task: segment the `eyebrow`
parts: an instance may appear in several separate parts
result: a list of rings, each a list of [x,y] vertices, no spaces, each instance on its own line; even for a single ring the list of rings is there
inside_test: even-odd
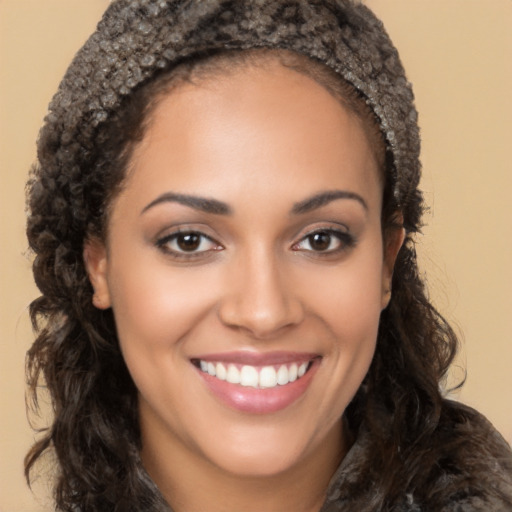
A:
[[[302,201],[295,203],[291,211],[292,214],[304,214],[324,206],[335,200],[342,199],[347,199],[354,200],[360,203],[367,212],[368,206],[364,199],[358,194],[353,192],[342,190],[332,190],[330,191],[324,191]]]
[[[141,215],[158,204],[167,203],[178,203],[188,207],[208,213],[220,215],[228,215],[232,213],[231,208],[225,203],[214,199],[197,196],[194,195],[180,194],[168,192],[159,196],[142,209]]]

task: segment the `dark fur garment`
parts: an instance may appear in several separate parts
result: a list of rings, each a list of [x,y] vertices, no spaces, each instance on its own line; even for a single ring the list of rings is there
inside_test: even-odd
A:
[[[385,512],[512,512],[512,452],[503,438],[483,416],[469,407],[455,402],[445,401],[438,427],[429,440],[432,450],[442,446],[443,457],[432,462],[428,448],[403,447],[417,454],[418,469],[409,482],[404,482],[402,495],[395,498],[393,503],[388,504]],[[379,506],[372,506],[372,483],[362,469],[373,456],[370,449],[371,444],[362,425],[356,442],[343,461],[330,483],[325,504],[320,512],[382,512]]]

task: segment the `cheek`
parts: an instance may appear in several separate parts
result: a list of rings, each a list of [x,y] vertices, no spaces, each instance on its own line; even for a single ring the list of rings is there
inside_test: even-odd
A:
[[[380,265],[377,260],[375,265],[360,273],[353,272],[344,277],[340,282],[330,293],[331,301],[325,299],[321,307],[325,313],[324,320],[328,322],[333,340],[329,371],[331,376],[325,391],[325,397],[330,396],[333,402],[325,407],[332,412],[332,422],[336,419],[345,409],[359,388],[369,368],[375,352],[381,309],[381,294]]]
[[[368,369],[374,354],[381,312],[382,280],[383,263],[379,246],[368,252],[363,257],[330,270],[317,273],[310,304],[314,309],[315,315],[327,329],[331,342],[329,349],[331,358],[325,358],[333,379],[328,384],[331,393],[326,394],[339,401],[340,407],[344,408],[357,390]]]
[[[112,276],[112,304],[121,351],[129,371],[143,401],[147,401],[152,416],[156,410],[157,424],[165,418],[164,424],[187,436],[178,418],[189,416],[189,402],[198,392],[197,388],[190,385],[192,368],[188,361],[195,348],[195,342],[203,336],[202,331],[209,324],[205,319],[215,303],[215,284],[210,277],[196,268],[195,272],[179,271],[167,265],[144,264],[144,260],[139,258],[132,262],[137,271],[125,272],[128,260],[113,267],[120,273]],[[168,415],[173,410],[178,414]]]
[[[343,366],[347,373],[356,375],[362,373],[360,377],[361,381],[373,356],[376,341],[381,310],[381,288],[379,274],[368,273],[363,275],[352,274],[345,279],[332,291],[329,303],[322,306],[325,312],[325,318],[329,323],[336,341],[334,350],[339,354],[339,364]]]
[[[364,256],[353,261],[348,261],[333,269],[316,272],[315,277],[315,286],[311,286],[314,296],[311,301],[315,306],[316,311],[335,331],[340,333],[341,339],[351,343],[356,343],[359,337],[366,337],[367,331],[374,332],[378,324],[381,310],[382,292],[382,279],[383,263],[380,250],[377,246],[374,251],[368,251]]]
[[[110,284],[112,302],[119,339],[124,352],[142,350],[147,352],[163,350],[177,344],[197,325],[204,314],[215,301],[215,283],[211,283],[212,275],[198,269],[188,270],[178,270],[167,265],[155,265],[154,261],[144,263],[140,258],[124,259],[112,265],[116,272],[111,275]]]

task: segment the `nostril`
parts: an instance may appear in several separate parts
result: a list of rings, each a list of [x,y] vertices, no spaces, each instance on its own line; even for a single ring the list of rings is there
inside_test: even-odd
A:
[[[304,315],[303,309],[299,303],[294,303],[289,300],[275,300],[261,301],[253,296],[238,298],[234,297],[224,301],[219,308],[218,315],[221,322],[226,326],[231,328],[249,333],[255,337],[263,338],[268,337],[287,329],[292,328],[302,322]]]

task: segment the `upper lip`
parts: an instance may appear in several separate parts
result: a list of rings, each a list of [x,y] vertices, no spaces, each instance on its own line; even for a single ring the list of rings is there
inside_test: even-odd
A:
[[[202,360],[208,362],[220,362],[256,366],[261,366],[308,362],[320,356],[316,353],[311,353],[287,351],[261,352],[249,351],[234,351],[222,353],[211,353],[194,357],[190,360]]]

